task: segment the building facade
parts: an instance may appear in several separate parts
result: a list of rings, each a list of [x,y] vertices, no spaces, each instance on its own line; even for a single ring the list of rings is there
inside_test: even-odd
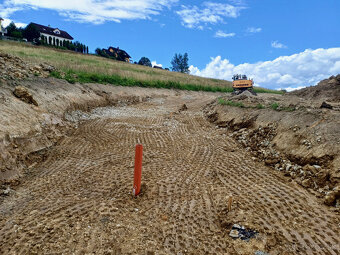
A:
[[[58,46],[65,46],[65,42],[71,42],[74,38],[71,36],[65,31],[61,30],[57,28],[53,28],[49,26],[44,26],[39,24],[33,23],[32,23],[37,29],[40,33],[40,39],[44,41],[47,44]]]

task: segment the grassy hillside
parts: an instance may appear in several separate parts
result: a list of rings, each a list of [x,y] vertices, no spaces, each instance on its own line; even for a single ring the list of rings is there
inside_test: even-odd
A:
[[[119,85],[131,86],[154,87],[172,88],[192,90],[231,92],[231,82],[223,80],[204,78],[196,76],[163,70],[107,59],[93,55],[86,55],[73,52],[22,43],[5,41],[0,41],[0,50],[19,57],[27,61],[39,63],[46,62],[56,67],[59,70],[53,73],[54,77],[67,79],[70,82],[92,82]],[[259,88],[256,88],[257,92],[272,92],[272,91]]]

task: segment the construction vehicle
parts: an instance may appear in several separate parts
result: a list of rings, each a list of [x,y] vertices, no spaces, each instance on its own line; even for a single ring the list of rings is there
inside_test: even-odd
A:
[[[232,85],[234,92],[232,93],[237,95],[247,90],[251,92],[252,94],[256,95],[256,94],[253,89],[253,85],[254,83],[252,79],[247,79],[247,77],[246,75],[236,74],[232,77],[233,80]]]

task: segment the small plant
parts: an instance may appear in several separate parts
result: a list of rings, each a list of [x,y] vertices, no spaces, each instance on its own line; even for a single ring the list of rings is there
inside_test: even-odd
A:
[[[245,108],[244,104],[241,102],[235,102],[230,100],[226,100],[222,98],[219,98],[218,101],[219,104],[224,105],[232,106],[236,107]]]
[[[256,108],[259,109],[265,109],[265,106],[259,103],[260,104],[257,104]]]
[[[277,110],[279,106],[280,105],[276,102],[274,103],[273,104],[272,102],[271,107],[273,110]]]
[[[61,73],[58,71],[52,71],[50,74],[50,76],[58,79],[62,79]]]

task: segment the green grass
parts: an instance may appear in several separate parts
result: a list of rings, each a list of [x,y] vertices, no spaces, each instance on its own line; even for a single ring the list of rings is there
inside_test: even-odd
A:
[[[5,41],[0,41],[0,51],[8,53],[12,55],[18,56],[27,62],[39,64],[45,62],[55,67],[58,71],[50,75],[60,79],[64,79],[71,83],[79,82],[84,83],[98,83],[128,86],[135,86],[161,88],[172,88],[186,90],[220,92],[232,92],[232,84],[230,81],[206,78],[175,72],[168,71],[112,60],[89,54],[89,55],[77,53],[65,50],[42,46],[35,46],[25,43]],[[282,94],[282,92],[257,87],[253,89],[257,93],[269,93]]]
[[[289,107],[281,106],[279,103],[275,102],[270,105],[270,106],[273,110],[280,111],[286,111],[291,112],[296,110],[295,107],[287,106]]]
[[[203,86],[194,84],[186,83],[182,83],[174,81],[148,80],[140,80],[133,78],[122,77],[118,75],[110,75],[94,73],[82,72],[77,72],[70,70],[65,73],[58,71],[53,71],[50,76],[60,79],[64,79],[73,84],[73,83],[77,82],[82,83],[95,83],[108,84],[120,86],[126,86],[131,87],[135,86],[142,87],[159,88],[174,89],[196,91],[219,92],[223,92],[228,93],[232,92],[232,88],[228,87],[224,87]]]
[[[218,101],[218,103],[222,105],[226,105],[236,107],[245,108],[244,104],[241,102],[235,102],[230,100],[226,100],[222,98],[219,98]]]
[[[220,98],[219,97],[218,102],[220,105],[225,105],[235,107],[243,108],[258,109],[264,109],[268,108],[264,105],[260,104],[260,103],[255,106],[248,105],[250,106],[245,105],[241,102],[235,102],[231,100],[226,100],[222,98]],[[286,111],[291,112],[296,110],[295,107],[284,107],[279,105],[279,103],[274,102],[276,103],[271,104],[269,108],[270,108],[277,111]]]
[[[280,105],[278,104],[280,103],[275,102],[274,104],[273,102],[270,106],[273,110],[277,110]]]
[[[253,90],[257,93],[266,93],[277,94],[281,95],[285,93],[283,91],[273,90],[268,89],[259,87],[254,87]]]
[[[265,106],[259,103],[260,104],[257,104],[256,108],[259,109],[265,109]]]

